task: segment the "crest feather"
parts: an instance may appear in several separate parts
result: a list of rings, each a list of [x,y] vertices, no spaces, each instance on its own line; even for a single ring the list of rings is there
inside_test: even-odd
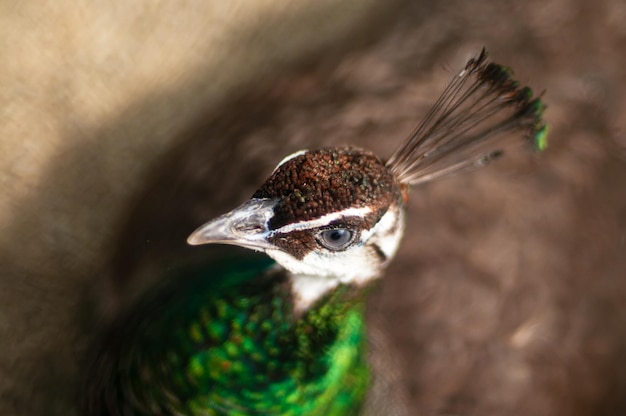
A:
[[[391,156],[386,165],[402,185],[408,186],[426,182],[466,167],[483,165],[501,155],[504,147],[521,136],[537,150],[543,150],[546,146],[547,126],[542,118],[545,107],[539,97],[534,97],[531,88],[522,86],[512,78],[512,71],[505,66],[488,62],[485,48],[478,56],[469,60],[464,69],[455,76],[421,122],[402,146]]]

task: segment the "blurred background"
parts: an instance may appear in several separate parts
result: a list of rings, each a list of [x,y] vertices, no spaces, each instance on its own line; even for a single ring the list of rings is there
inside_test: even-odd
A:
[[[345,143],[370,148],[385,158],[401,143],[458,69],[485,45],[494,61],[513,67],[518,80],[544,94],[551,131],[548,151],[541,154],[519,151],[481,170],[460,174],[412,190],[408,229],[400,253],[370,301],[369,314],[373,327],[383,327],[391,353],[401,363],[391,378],[416,415],[626,415],[626,71],[626,4],[620,0],[560,0],[512,2],[328,0],[309,2],[281,0],[108,3],[85,0],[48,2],[0,0],[0,415],[73,415],[75,398],[87,347],[96,333],[158,279],[160,268],[194,255],[183,244],[185,236],[199,224],[247,199],[285,154],[307,147]]]

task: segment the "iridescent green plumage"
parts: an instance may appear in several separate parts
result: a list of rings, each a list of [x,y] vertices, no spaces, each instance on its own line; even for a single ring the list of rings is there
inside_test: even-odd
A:
[[[369,371],[365,362],[365,343],[362,295],[344,286],[333,292],[301,317],[295,316],[286,276],[267,257],[252,254],[211,264],[209,268],[173,278],[185,279],[163,299],[159,297],[139,306],[130,319],[123,323],[124,331],[110,333],[106,350],[100,358],[101,365],[110,365],[106,372],[108,379],[99,381],[107,385],[106,394],[99,399],[119,403],[121,414],[243,415],[356,415],[369,385]],[[96,409],[102,403],[95,403],[91,414],[110,414]],[[115,357],[124,357],[115,364]]]
[[[545,124],[539,128],[534,137],[535,146],[538,151],[544,151],[548,146],[548,139],[549,125]]]

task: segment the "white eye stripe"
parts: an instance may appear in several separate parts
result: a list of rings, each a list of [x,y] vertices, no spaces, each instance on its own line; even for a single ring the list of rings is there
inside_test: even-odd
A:
[[[316,219],[289,224],[279,228],[270,232],[270,234],[279,234],[288,233],[294,231],[299,231],[319,228],[327,225],[339,219],[349,217],[355,217],[362,218],[373,211],[370,207],[362,207],[360,208],[350,208],[340,211],[328,214]]]

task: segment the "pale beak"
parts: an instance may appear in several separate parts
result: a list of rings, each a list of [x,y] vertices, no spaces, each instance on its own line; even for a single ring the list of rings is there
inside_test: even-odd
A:
[[[187,243],[191,245],[214,244],[225,244],[234,245],[260,251],[264,251],[275,247],[266,241],[269,232],[267,224],[274,214],[273,208],[279,201],[271,199],[251,199],[233,210],[201,226],[188,237]]]

